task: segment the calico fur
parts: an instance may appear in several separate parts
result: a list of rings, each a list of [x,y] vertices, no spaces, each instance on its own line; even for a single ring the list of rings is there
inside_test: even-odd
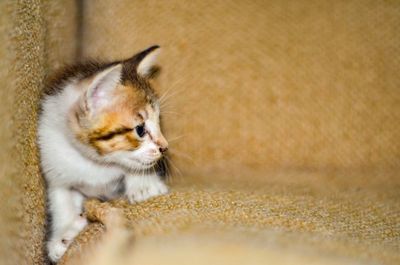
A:
[[[160,108],[157,96],[148,79],[154,66],[154,59],[160,46],[153,46],[126,60],[111,62],[87,62],[68,67],[51,79],[44,93],[39,116],[38,137],[42,171],[47,183],[48,211],[51,220],[49,237],[47,243],[48,256],[53,263],[59,260],[78,233],[88,224],[83,214],[83,203],[86,198],[93,197],[105,200],[121,197],[128,199],[132,203],[139,202],[149,198],[167,193],[168,189],[162,179],[168,170],[164,156],[168,143],[162,133],[160,126]]]

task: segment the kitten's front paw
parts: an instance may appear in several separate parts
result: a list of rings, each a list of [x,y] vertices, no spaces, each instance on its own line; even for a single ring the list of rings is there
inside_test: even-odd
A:
[[[57,262],[63,255],[67,249],[70,243],[64,239],[53,239],[48,242],[47,247],[48,251],[48,255],[51,261],[53,262]]]
[[[139,202],[146,200],[150,198],[168,193],[168,188],[163,181],[156,176],[145,176],[141,177],[135,177],[129,180],[129,184],[127,188],[126,194],[130,203]]]
[[[79,233],[87,224],[87,219],[83,216],[78,216],[71,225],[63,235],[59,238],[53,238],[49,241],[47,245],[48,251],[48,255],[51,261],[56,262],[63,256],[66,251],[73,240]]]
[[[81,231],[85,228],[88,223],[88,221],[86,217],[85,217],[83,213],[82,213],[75,219],[70,230],[70,232],[69,234],[73,237],[74,237]],[[67,235],[68,237],[68,234]]]

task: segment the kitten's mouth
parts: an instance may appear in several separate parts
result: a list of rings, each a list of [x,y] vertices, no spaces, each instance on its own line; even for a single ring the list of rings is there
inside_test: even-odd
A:
[[[154,162],[146,163],[140,162],[141,165],[146,167],[150,167],[154,166],[157,162],[156,161]]]
[[[133,158],[130,159],[133,161],[134,161],[142,166],[146,168],[150,168],[154,166],[155,164],[156,166],[157,160],[156,161],[148,162],[143,162],[137,159]]]

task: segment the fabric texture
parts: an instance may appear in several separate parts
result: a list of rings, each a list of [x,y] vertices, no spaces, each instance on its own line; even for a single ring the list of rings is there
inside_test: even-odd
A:
[[[88,2],[85,8],[83,43],[83,55],[89,57],[125,58],[152,44],[159,44],[163,49],[160,59],[162,69],[158,88],[161,94],[167,91],[171,95],[166,104],[165,125],[169,138],[182,137],[172,143],[175,165],[183,171],[199,175],[217,174],[229,177],[237,171],[245,179],[242,169],[260,170],[286,168],[326,168],[389,167],[398,166],[400,157],[399,128],[400,110],[398,89],[400,82],[398,75],[399,62],[398,3],[390,1],[246,1],[191,1],[187,3],[178,0],[165,3],[146,1],[139,5],[131,1],[116,1],[112,6],[106,1]]]
[[[87,201],[86,213],[92,223],[81,233],[59,264],[173,264],[238,263],[266,264],[400,264],[400,253],[400,79],[398,73],[400,66],[400,4],[396,1],[164,1],[83,1],[29,1],[0,1],[0,79],[1,151],[0,194],[7,202],[0,205],[0,231],[7,240],[0,241],[0,256],[4,264],[42,264],[46,262],[43,249],[45,232],[45,184],[40,174],[36,142],[36,123],[39,98],[46,76],[61,65],[88,57],[111,59],[125,58],[153,44],[162,45],[160,60],[161,72],[154,85],[166,101],[162,107],[164,128],[169,141],[173,175],[170,194],[133,205],[121,200],[112,202]],[[120,210],[127,227],[122,234],[114,233],[107,220],[116,208]]]
[[[233,183],[209,179],[203,182],[188,181],[173,185],[173,192],[166,196],[152,199],[147,202],[135,205],[130,205],[124,201],[105,203],[90,201],[86,206],[89,219],[95,222],[79,237],[60,264],[66,264],[90,244],[92,238],[100,238],[104,231],[104,227],[96,222],[105,223],[106,213],[114,208],[123,209],[129,229],[133,231],[135,242],[132,248],[133,252],[136,245],[153,238],[153,241],[162,240],[165,235],[172,240],[161,241],[166,245],[171,244],[168,255],[162,254],[157,260],[166,262],[181,255],[181,241],[193,246],[192,251],[199,250],[194,259],[207,263],[208,257],[202,255],[201,249],[210,244],[216,244],[223,250],[213,255],[231,265],[229,259],[233,254],[229,249],[233,246],[240,252],[247,253],[256,260],[254,264],[264,264],[268,261],[277,264],[291,264],[287,259],[287,255],[299,258],[298,264],[307,264],[310,260],[303,261],[305,257],[314,259],[315,264],[395,264],[399,263],[399,216],[398,171],[364,171],[360,172],[322,171],[297,171],[292,172],[282,171],[266,175],[266,180],[250,183],[237,181]],[[247,251],[250,246],[270,253],[276,251],[282,255],[277,257],[256,251],[250,255]],[[142,259],[146,264],[152,264],[153,256]],[[127,260],[130,256],[135,260],[135,252],[124,255]],[[282,179],[296,178],[297,179],[283,184]],[[147,245],[145,251],[152,251],[151,245]],[[163,249],[158,244],[154,249]],[[188,261],[181,260],[181,265]],[[202,239],[199,244],[197,238]]]
[[[0,65],[1,99],[0,110],[1,120],[0,140],[2,148],[0,156],[1,169],[0,174],[0,195],[4,202],[0,207],[0,230],[3,239],[0,246],[1,264],[43,264],[45,260],[44,250],[45,222],[45,185],[40,173],[36,143],[36,124],[39,98],[41,93],[46,75],[50,72],[64,63],[70,63],[75,60],[76,46],[75,32],[76,28],[76,7],[72,1],[29,1],[1,1],[0,5],[1,19],[0,31],[1,45],[0,53],[1,57]]]

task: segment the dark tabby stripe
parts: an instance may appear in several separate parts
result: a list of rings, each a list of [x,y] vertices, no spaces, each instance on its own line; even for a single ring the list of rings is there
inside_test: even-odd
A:
[[[93,76],[98,73],[116,64],[120,63],[120,61],[108,62],[103,62],[92,60],[88,60],[90,61],[80,63],[73,65],[68,65],[60,69],[46,80],[46,84],[43,95],[54,95],[59,93],[63,89],[65,84],[69,82],[72,78],[76,78],[80,80]]]
[[[111,139],[117,135],[122,135],[132,131],[134,130],[131,128],[121,128],[116,130],[107,133],[107,134],[94,137],[93,140],[104,141],[110,140]]]

